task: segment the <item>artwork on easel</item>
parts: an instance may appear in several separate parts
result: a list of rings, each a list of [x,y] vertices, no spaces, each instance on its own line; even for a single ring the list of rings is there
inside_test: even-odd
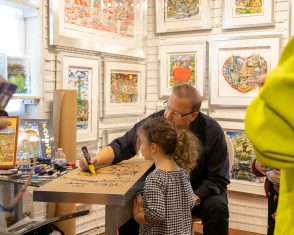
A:
[[[30,158],[36,157],[40,159],[43,158],[47,158],[51,159],[54,157],[55,149],[53,140],[52,125],[51,120],[47,119],[24,119],[20,121],[20,124],[18,138],[18,155],[21,155],[21,153],[28,153]]]
[[[7,128],[0,130],[0,168],[12,168],[15,166],[17,145],[18,135],[19,117],[2,117],[0,118],[5,118],[7,120],[8,124]]]

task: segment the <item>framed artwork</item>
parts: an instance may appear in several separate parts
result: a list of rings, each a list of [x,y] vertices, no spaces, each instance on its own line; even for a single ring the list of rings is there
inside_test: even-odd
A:
[[[110,143],[115,139],[120,137],[124,135],[130,128],[126,129],[125,127],[124,129],[120,129],[106,130],[103,131],[103,146],[107,146]]]
[[[18,135],[19,117],[2,117],[0,118],[4,118],[7,120],[8,124],[7,128],[0,130],[0,168],[4,168],[4,169],[8,168],[12,168],[15,166],[16,156],[17,143],[18,139]]]
[[[223,0],[223,12],[222,16],[223,22],[223,29],[237,28],[252,27],[266,26],[273,25],[274,21],[273,20],[273,1],[263,0]]]
[[[31,80],[31,66],[30,57],[26,56],[13,56],[4,54],[0,54],[0,75],[4,77],[6,79],[13,84],[14,84],[18,87],[17,88],[14,94],[15,96],[20,95],[31,95],[32,93]]]
[[[78,142],[82,141],[97,140],[97,126],[98,120],[97,121],[98,112],[98,96],[99,66],[100,62],[99,59],[92,59],[77,57],[73,55],[65,54],[61,54],[62,68],[62,87],[66,89],[77,89],[77,127],[76,125],[77,133],[77,140]]]
[[[209,0],[156,0],[156,33],[176,32],[180,31],[201,30],[210,28],[210,18],[209,11],[210,9],[209,4]]]
[[[223,127],[224,131],[230,139],[233,145],[234,153],[234,159],[232,168],[230,174],[231,179],[239,180],[243,180],[251,182],[260,183],[264,180],[255,176],[252,172],[252,168],[251,166],[252,162],[255,158],[253,146],[247,137],[244,128],[244,123],[236,120],[221,119],[223,120],[218,120],[218,123]]]
[[[137,57],[145,57],[143,47],[147,32],[147,0],[131,0],[125,1],[121,0],[103,1],[105,0],[87,1],[77,1],[59,0],[61,1],[50,0],[50,45],[62,46],[66,46],[122,55]]]
[[[206,41],[202,42],[183,42],[173,43],[165,42],[160,45],[159,49],[160,71],[160,97],[166,97],[170,95],[173,87],[182,84],[186,83],[191,85],[198,89],[202,97],[204,93],[204,81],[206,74]]]
[[[112,60],[105,60],[105,73],[104,71],[105,79],[104,84],[105,88],[104,93],[104,116],[141,115],[145,113],[145,90],[146,68],[145,64],[128,61]]]
[[[55,152],[55,148],[53,138],[52,121],[48,119],[22,119],[20,122],[18,137],[18,145],[17,152],[19,156],[21,152],[28,153],[30,158],[36,157],[40,159],[53,159]]]
[[[210,76],[209,102],[211,106],[246,107],[254,98],[258,92],[257,80],[262,76],[266,75],[277,63],[280,53],[280,35],[270,35],[264,36],[260,35],[255,37],[236,37],[212,40],[210,44]]]

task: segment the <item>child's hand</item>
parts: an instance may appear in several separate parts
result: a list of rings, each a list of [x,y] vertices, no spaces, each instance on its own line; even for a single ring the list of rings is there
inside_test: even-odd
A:
[[[148,224],[148,223],[145,219],[144,215],[143,202],[143,196],[140,194],[138,194],[134,200],[133,212],[133,216],[135,220],[136,221],[140,224]]]

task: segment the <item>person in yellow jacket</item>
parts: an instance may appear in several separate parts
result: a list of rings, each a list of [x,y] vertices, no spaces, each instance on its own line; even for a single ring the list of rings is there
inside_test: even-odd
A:
[[[256,157],[262,164],[275,168],[281,169],[280,186],[280,192],[277,213],[275,235],[289,234],[294,235],[294,144],[294,36],[286,46],[281,56],[278,64],[268,75],[264,84],[255,100],[249,105],[246,113],[245,126],[246,132],[248,137],[253,144]]]

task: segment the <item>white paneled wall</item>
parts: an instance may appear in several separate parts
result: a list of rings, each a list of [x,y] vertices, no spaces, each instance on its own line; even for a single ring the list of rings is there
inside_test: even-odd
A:
[[[158,51],[159,39],[174,37],[184,37],[191,40],[209,40],[211,35],[216,35],[242,33],[247,33],[280,32],[283,36],[283,47],[288,39],[288,20],[289,0],[274,0],[274,19],[275,23],[274,27],[237,29],[227,30],[221,30],[222,20],[221,0],[210,0],[211,30],[205,30],[190,32],[176,33],[172,33],[160,35],[155,33],[155,0],[148,0],[148,22],[147,29],[148,31],[146,51],[147,55],[146,62],[147,66],[146,95],[146,114],[150,114],[155,111],[159,98],[159,72]],[[48,0],[43,2],[42,14],[43,22],[43,44],[42,79],[44,94],[41,101],[41,105],[42,118],[50,118],[52,115],[52,92],[56,87],[56,80],[60,79],[55,75],[58,74],[56,63],[56,56],[58,51],[67,52],[97,57],[102,56],[115,57],[110,55],[102,54],[98,52],[74,49],[72,48],[62,48],[54,49],[49,46],[48,37],[49,26],[48,7]],[[249,194],[237,192],[229,192],[231,214],[230,215],[231,226],[235,228],[246,230],[250,229],[256,231],[265,232],[266,221],[265,218],[266,199],[258,195],[253,197]],[[92,152],[100,149],[102,145],[102,136],[103,130],[111,128],[111,129],[127,127],[131,126],[144,116],[134,117],[108,118],[103,118],[103,71],[104,65],[102,60],[101,67],[102,75],[99,82],[100,89],[99,91],[98,130],[98,141],[94,141],[85,143],[78,143],[77,150],[79,156],[81,146],[86,144]],[[208,74],[205,78],[205,95],[204,99],[205,113],[210,113],[219,117],[225,117],[232,114],[237,117],[243,119],[245,110],[231,109],[209,109],[207,100],[209,88],[208,85]],[[114,56],[117,58],[131,59],[126,57]],[[259,215],[256,211],[256,208],[262,211]],[[93,209],[92,213],[99,213]],[[207,62],[207,75],[208,73],[208,60]],[[244,216],[247,216],[246,223]]]

